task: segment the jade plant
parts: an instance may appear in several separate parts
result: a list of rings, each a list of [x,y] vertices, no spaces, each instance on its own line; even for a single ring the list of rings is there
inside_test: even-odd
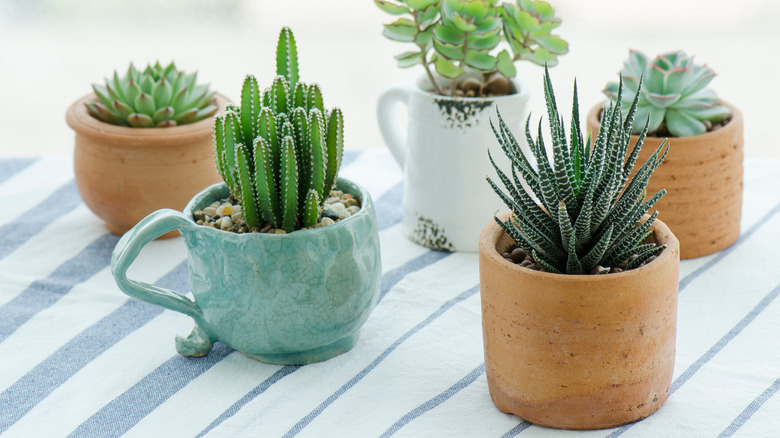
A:
[[[662,190],[645,200],[649,177],[669,152],[665,140],[631,178],[632,171],[647,132],[647,122],[641,130],[638,139],[629,152],[630,139],[639,99],[635,96],[624,121],[621,107],[610,102],[604,109],[601,128],[591,148],[591,135],[584,139],[580,127],[577,89],[575,81],[570,133],[567,141],[563,119],[558,110],[549,73],[545,68],[544,87],[552,144],[552,161],[544,144],[541,119],[536,140],[532,138],[529,119],[526,125],[526,135],[535,163],[528,160],[514,136],[499,114],[499,129],[493,128],[496,138],[512,164],[511,179],[490,159],[506,191],[502,190],[488,177],[488,182],[513,213],[506,221],[494,218],[502,228],[544,271],[569,274],[600,274],[636,268],[666,247],[649,241],[657,211],[644,220],[642,218],[666,192]],[[622,97],[622,79],[618,86],[618,98]],[[641,89],[641,80],[636,89]]]
[[[693,58],[680,51],[659,55],[651,63],[643,53],[631,50],[621,72],[626,93],[618,100],[618,84],[613,82],[608,84],[604,92],[611,100],[619,101],[624,111],[629,108],[636,93],[640,96],[636,113],[638,118],[643,119],[649,116],[650,120],[648,132],[683,137],[699,135],[708,131],[713,125],[727,120],[731,114],[730,108],[720,104],[715,91],[705,88],[716,75],[708,66],[694,64]],[[644,89],[638,93],[638,83],[644,75]],[[634,133],[638,133],[642,127],[634,126]]]
[[[544,0],[518,0],[499,4],[499,0],[374,0],[378,7],[389,14],[402,16],[392,23],[385,24],[384,36],[394,41],[415,43],[416,50],[404,52],[395,57],[400,68],[422,65],[436,93],[454,95],[456,84],[472,72],[477,74],[477,80],[485,95],[485,86],[497,73],[500,77],[509,78],[516,76],[515,61],[527,60],[539,65],[557,65],[557,57],[568,52],[568,43],[550,32],[562,23],[554,14],[554,9]],[[433,74],[431,64],[441,76],[452,80],[449,90],[445,90]],[[508,47],[497,52],[500,41],[507,41]]]
[[[142,128],[155,127],[168,127],[197,122],[214,114],[218,107],[212,103],[214,92],[209,90],[209,85],[197,84],[197,72],[189,74],[178,70],[173,62],[163,68],[158,62],[140,71],[131,63],[124,77],[120,77],[116,71],[111,79],[106,78],[104,86],[93,84],[93,90],[99,101],[86,103],[87,110],[94,117],[104,122],[116,125]]]
[[[240,106],[229,105],[225,113],[216,116],[213,131],[214,152],[218,171],[235,197],[240,200],[244,220],[250,229],[268,224],[288,232],[316,225],[320,208],[335,184],[343,153],[343,114],[338,108],[326,111],[318,84],[307,84],[299,81],[297,50],[293,33],[286,26],[280,33],[276,54],[277,75],[269,88],[261,91],[254,76],[248,75],[243,83]]]

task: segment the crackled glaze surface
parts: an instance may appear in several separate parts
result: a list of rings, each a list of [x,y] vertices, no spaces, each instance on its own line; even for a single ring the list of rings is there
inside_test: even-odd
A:
[[[177,350],[182,354],[196,356],[207,354],[213,342],[219,340],[250,357],[266,362],[286,364],[309,363],[327,359],[350,349],[354,344],[359,330],[377,301],[381,271],[380,251],[375,212],[369,194],[347,180],[339,179],[339,189],[362,198],[363,208],[353,216],[330,226],[284,234],[238,234],[195,225],[192,220],[192,212],[229,195],[224,184],[213,186],[194,197],[182,213],[165,213],[166,218],[176,214],[175,227],[180,230],[188,251],[190,280],[197,309],[192,315],[197,325],[188,338],[177,338]],[[138,298],[166,307],[166,297],[124,287],[120,274],[116,279],[123,291]],[[115,251],[115,262],[124,245],[121,240]],[[156,223],[171,227],[162,218]],[[130,232],[129,241],[135,240],[136,233]],[[136,228],[148,225],[142,222]],[[155,232],[167,230],[159,227]]]

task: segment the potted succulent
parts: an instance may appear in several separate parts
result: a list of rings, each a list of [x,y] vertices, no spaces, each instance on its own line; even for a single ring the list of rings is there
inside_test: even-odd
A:
[[[539,65],[556,65],[558,55],[568,52],[568,44],[552,32],[561,22],[547,2],[539,0],[520,0],[500,3],[495,0],[374,0],[382,10],[401,17],[385,26],[384,35],[391,40],[414,43],[415,49],[396,56],[400,68],[422,65],[424,72],[414,84],[396,84],[384,92],[378,103],[379,126],[385,141],[405,173],[403,231],[410,239],[424,246],[440,250],[477,251],[478,229],[501,205],[479,181],[492,170],[484,152],[485,145],[493,144],[488,119],[494,107],[500,108],[510,128],[517,131],[526,116],[529,88],[516,74],[515,62],[527,60]],[[397,118],[397,106],[407,106],[408,124]]]
[[[740,231],[743,171],[743,124],[741,112],[733,106],[720,100],[712,89],[706,88],[715,75],[708,66],[694,64],[694,59],[679,51],[660,55],[651,61],[639,51],[631,51],[622,71],[626,91],[619,102],[625,110],[637,92],[637,83],[643,75],[645,85],[640,94],[636,118],[642,121],[648,120],[648,133],[644,143],[656,147],[667,136],[672,146],[669,157],[659,168],[649,186],[650,191],[665,187],[668,193],[659,204],[662,218],[680,240],[682,259],[700,257],[724,249],[736,241]],[[587,122],[589,129],[597,130],[600,125],[601,105],[596,105],[589,112]],[[604,92],[613,102],[617,97],[617,84],[609,83]],[[633,132],[635,140],[640,130],[636,124]],[[639,157],[647,157],[648,152],[643,152]]]
[[[217,116],[213,128],[216,165],[225,182],[210,187],[194,197],[182,213],[161,209],[143,220],[120,240],[112,258],[112,271],[121,290],[131,296],[183,313],[195,319],[196,326],[188,338],[176,338],[177,352],[189,356],[207,355],[214,341],[220,340],[251,358],[275,364],[301,364],[325,360],[352,348],[362,325],[378,300],[381,269],[380,251],[375,210],[368,192],[354,183],[337,177],[343,151],[343,117],[340,109],[325,110],[319,86],[299,82],[295,40],[289,28],[282,29],[277,48],[277,75],[270,88],[261,92],[254,77],[248,76],[243,84],[241,106],[229,105],[226,112]],[[178,293],[127,279],[126,271],[144,245],[157,236],[174,229],[180,230],[188,251],[193,301]]]
[[[629,139],[637,102],[630,107],[624,124],[621,109],[613,104],[606,107],[602,128],[591,149],[590,138],[585,139],[580,131],[576,85],[571,128],[568,140],[555,101],[551,81],[545,73],[545,91],[552,142],[552,158],[548,154],[540,131],[535,141],[527,124],[526,133],[534,160],[528,160],[508,126],[499,118],[498,142],[512,162],[511,177],[495,167],[504,191],[490,178],[490,185],[511,210],[488,224],[480,235],[479,261],[486,377],[493,402],[502,410],[542,426],[572,429],[608,428],[637,420],[652,414],[667,398],[674,368],[679,249],[677,240],[664,224],[656,219],[657,213],[644,215],[664,195],[662,190],[645,200],[647,181],[668,151],[657,147],[632,178],[631,173],[642,146],[641,138],[630,148]]]
[[[160,208],[182,209],[191,197],[204,188],[219,181],[211,151],[211,130],[212,116],[227,104],[227,99],[197,82],[197,73],[186,74],[171,63],[164,67],[157,63],[139,71],[131,64],[122,78],[116,73],[102,85],[93,85],[94,92],[79,99],[68,108],[66,121],[75,132],[74,166],[77,188],[85,204],[104,221],[111,232],[120,236],[145,216]]]

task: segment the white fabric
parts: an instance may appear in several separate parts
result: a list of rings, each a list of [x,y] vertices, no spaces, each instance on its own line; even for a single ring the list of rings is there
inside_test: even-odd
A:
[[[107,263],[116,240],[78,199],[72,181],[72,163],[68,159],[48,158],[0,164],[0,202],[15,208],[0,218],[0,430],[3,437],[111,436],[153,437],[266,437],[289,436],[312,437],[434,437],[571,436],[596,437],[723,436],[780,437],[780,299],[780,255],[780,218],[779,161],[746,162],[742,236],[737,244],[718,254],[681,262],[677,354],[672,395],[658,412],[631,426],[602,431],[570,432],[536,427],[499,411],[490,400],[484,373],[477,254],[431,252],[403,238],[398,225],[402,174],[387,151],[348,152],[342,175],[370,189],[380,218],[383,267],[383,297],[362,329],[354,350],[322,363],[293,368],[262,364],[223,347],[204,358],[185,359],[175,353],[173,337],[187,334],[194,324],[188,317],[131,300],[116,288]],[[150,243],[131,270],[129,277],[186,289],[185,250],[178,238]],[[40,224],[25,228],[23,216],[44,212]]]

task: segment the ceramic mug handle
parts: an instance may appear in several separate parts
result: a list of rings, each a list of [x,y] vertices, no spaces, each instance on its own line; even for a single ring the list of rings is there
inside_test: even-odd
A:
[[[122,236],[115,248],[112,255],[111,266],[116,283],[125,294],[143,301],[185,314],[193,318],[197,321],[201,319],[201,311],[197,304],[182,294],[149,284],[127,278],[127,270],[137,257],[144,246],[156,238],[166,233],[174,230],[188,228],[196,226],[181,213],[170,209],[162,209],[151,214],[142,220],[134,227]]]
[[[401,168],[403,169],[405,160],[406,152],[405,138],[406,130],[398,114],[397,109],[398,105],[401,104],[408,107],[409,99],[411,95],[409,85],[400,83],[390,87],[383,92],[379,99],[377,109],[377,115],[381,134],[388,147]]]

